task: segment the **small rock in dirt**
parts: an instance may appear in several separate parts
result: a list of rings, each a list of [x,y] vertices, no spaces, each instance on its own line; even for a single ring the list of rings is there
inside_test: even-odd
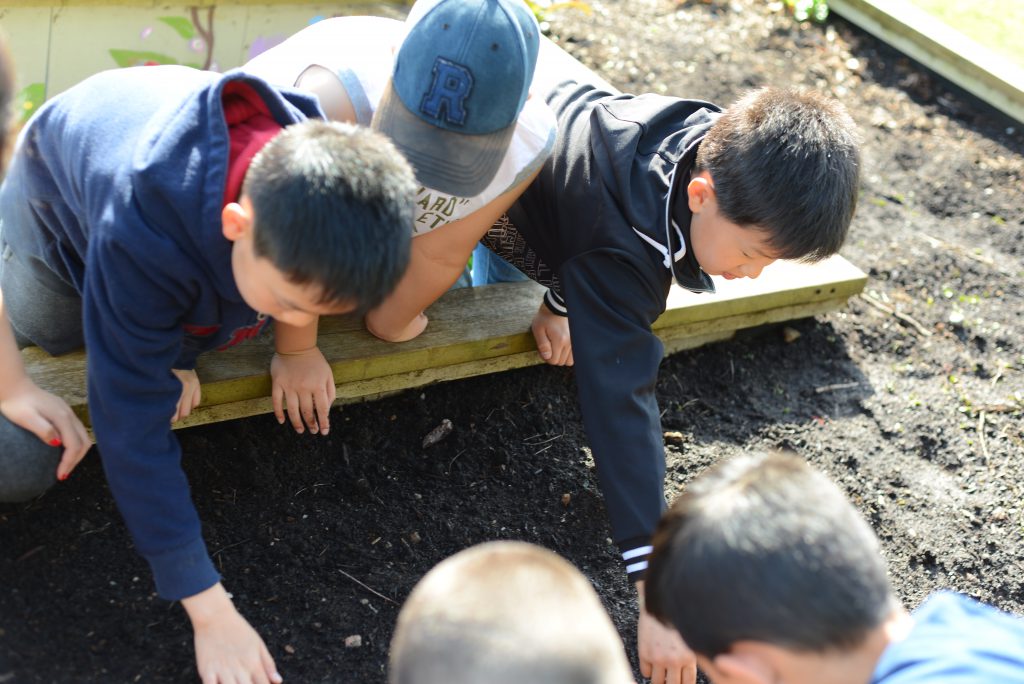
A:
[[[681,445],[684,440],[684,436],[681,432],[677,431],[667,431],[663,433],[663,438],[666,444]]]
[[[357,635],[350,635],[344,639],[344,644],[346,648],[360,648],[362,645],[361,635],[355,634]]]
[[[561,502],[564,507],[568,507],[571,501],[571,493],[564,493],[561,497]]]
[[[998,522],[1007,520],[1008,515],[1005,509],[1001,507],[996,507],[998,508],[994,509],[991,515],[991,520]]]
[[[422,445],[424,449],[428,448],[438,443],[450,434],[453,430],[453,423],[447,418],[442,420],[440,424],[432,430],[423,438]]]
[[[784,326],[782,330],[782,336],[784,341],[788,344],[793,342],[800,338],[801,334],[798,330],[788,326]]]
[[[409,534],[409,541],[414,544],[420,543],[421,537],[418,532],[414,531]]]
[[[296,651],[296,650],[293,645],[287,644],[284,647],[285,652],[289,654],[289,655],[293,655]]]
[[[961,326],[965,319],[964,314],[960,311],[953,310],[949,315],[948,318],[949,323],[955,326]]]

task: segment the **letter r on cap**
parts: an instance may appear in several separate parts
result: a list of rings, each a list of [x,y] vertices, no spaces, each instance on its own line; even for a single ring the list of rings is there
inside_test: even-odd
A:
[[[473,75],[466,67],[441,57],[437,57],[432,71],[433,81],[420,106],[421,112],[428,117],[439,120],[443,118],[450,124],[465,125],[467,114],[464,104],[473,87]]]

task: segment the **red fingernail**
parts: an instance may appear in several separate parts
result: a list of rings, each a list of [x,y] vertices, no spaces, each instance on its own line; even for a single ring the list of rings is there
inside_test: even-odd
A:
[[[59,476],[58,480],[62,481],[66,481],[69,477],[71,473],[64,473],[63,475]]]
[[[62,441],[58,438],[52,438],[48,443],[49,445],[54,447],[58,447],[62,445]]]

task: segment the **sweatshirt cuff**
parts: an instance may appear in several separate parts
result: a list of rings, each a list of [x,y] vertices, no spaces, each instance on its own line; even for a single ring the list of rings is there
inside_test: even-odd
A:
[[[618,543],[629,581],[633,583],[643,580],[648,566],[648,559],[653,549],[649,537],[636,537]]]
[[[568,317],[568,310],[564,298],[552,289],[550,287],[545,293],[543,301],[547,308],[553,313],[559,316]]]
[[[146,559],[149,563],[154,576],[157,592],[161,598],[175,601],[195,595],[209,588],[220,581],[220,575],[215,569],[207,551],[205,543],[201,537],[183,547],[156,555],[146,555]]]

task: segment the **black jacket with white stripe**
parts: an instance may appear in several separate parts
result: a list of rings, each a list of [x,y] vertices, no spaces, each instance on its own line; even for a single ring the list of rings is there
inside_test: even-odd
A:
[[[507,214],[525,240],[559,276],[568,313],[583,420],[611,520],[614,541],[620,546],[631,581],[643,578],[651,534],[664,508],[664,447],[654,384],[664,349],[650,326],[663,311],[673,275],[680,285],[697,292],[714,291],[710,278],[701,271],[688,246],[690,218],[685,189],[694,165],[696,149],[721,109],[709,103],[654,95],[615,95],[589,84],[569,82],[556,87],[546,98],[558,117],[558,134],[553,153],[536,179]]]

